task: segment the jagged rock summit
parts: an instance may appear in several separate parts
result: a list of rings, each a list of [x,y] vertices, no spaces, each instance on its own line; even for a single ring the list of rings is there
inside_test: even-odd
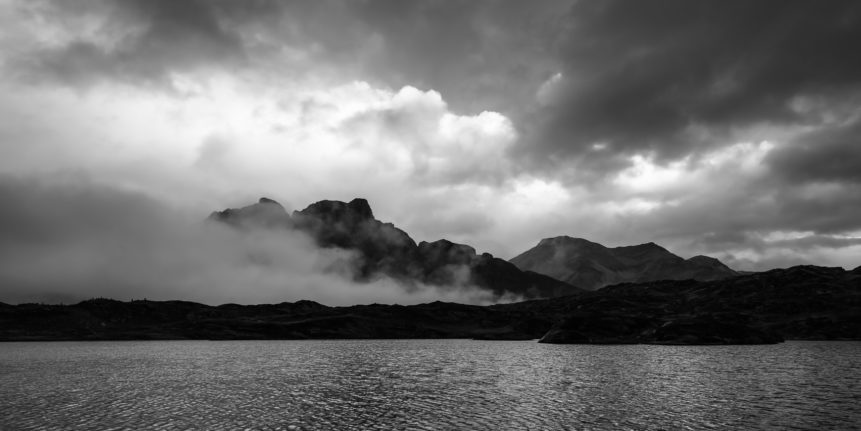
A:
[[[279,203],[262,197],[258,203],[242,208],[214,212],[209,218],[239,228],[277,228],[294,229],[307,233],[320,247],[348,249],[357,253],[353,277],[358,281],[369,281],[381,276],[386,276],[407,284],[449,287],[475,287],[486,290],[496,297],[542,298],[568,295],[581,292],[577,287],[545,275],[519,269],[511,263],[486,253],[478,254],[473,247],[444,240],[417,244],[407,233],[391,224],[377,221],[367,200],[359,198],[346,202],[331,200],[319,201],[289,215]]]
[[[653,242],[644,244],[611,248],[584,239],[565,236],[558,237],[542,239],[537,246],[513,258],[509,261],[522,270],[544,274],[588,290],[594,290],[609,285],[626,282],[644,282],[662,280],[675,280],[692,279],[700,281],[715,280],[739,275],[718,260],[707,256],[696,256],[685,260]]]
[[[374,215],[368,202],[366,199],[356,198],[347,203],[341,201],[327,200],[323,200],[312,204],[302,211],[294,211],[294,215],[312,216],[324,219],[328,221],[339,220],[350,220],[355,222],[374,219]]]
[[[262,196],[257,203],[244,207],[236,209],[228,209],[212,212],[208,219],[219,221],[236,227],[249,228],[290,228],[293,224],[290,216],[282,205],[276,201]]]

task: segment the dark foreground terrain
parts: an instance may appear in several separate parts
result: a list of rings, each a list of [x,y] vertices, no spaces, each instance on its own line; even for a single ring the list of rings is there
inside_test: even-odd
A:
[[[120,301],[94,298],[74,305],[0,304],[0,341],[49,340],[218,339],[446,338],[535,339],[551,343],[755,344],[780,342],[785,339],[809,339],[828,340],[861,339],[861,267],[852,271],[811,266],[800,266],[712,281],[664,281],[610,286],[596,291],[555,298],[486,306],[478,306],[439,302],[409,306],[373,304],[334,308],[309,301],[268,305],[209,305],[180,301]]]

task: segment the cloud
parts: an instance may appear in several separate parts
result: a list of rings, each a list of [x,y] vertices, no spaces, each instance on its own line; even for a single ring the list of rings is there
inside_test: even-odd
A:
[[[849,123],[827,128],[822,128],[800,135],[770,155],[768,163],[777,174],[795,183],[824,182],[844,182],[857,183],[861,182],[861,119]]]
[[[540,106],[549,106],[558,102],[559,93],[562,93],[561,88],[563,80],[562,73],[557,72],[541,84],[536,93],[536,99]]]
[[[509,174],[508,161],[504,156],[508,146],[516,139],[516,134],[509,120],[500,114],[486,111],[474,116],[461,116],[450,113],[440,94],[434,91],[423,92],[413,87],[404,87],[396,93],[388,95],[388,100],[379,100],[374,105],[347,118],[336,129],[338,133],[355,135],[350,150],[360,149],[363,154],[372,153],[376,162],[395,172],[409,166],[411,179],[420,183],[464,184],[473,181],[501,181],[500,177]]]
[[[860,62],[855,60],[853,42],[859,35],[859,7],[852,2],[836,1],[821,7],[804,2],[688,2],[672,0],[646,3],[544,1],[523,5],[500,2],[341,2],[120,1],[32,2],[17,4],[9,21],[22,36],[12,44],[34,73],[74,82],[103,79],[173,85],[178,76],[206,69],[276,78],[365,81],[376,87],[433,89],[445,95],[454,112],[496,111],[513,120],[517,128],[529,133],[517,148],[543,166],[555,158],[588,160],[581,168],[599,171],[608,167],[598,160],[651,151],[661,160],[724,144],[748,127],[764,124],[793,124],[817,121],[818,112],[796,110],[798,99],[832,98],[858,90]],[[589,151],[600,144],[608,151]]]
[[[556,62],[547,52],[552,48],[556,34],[565,25],[559,18],[569,6],[569,1],[545,1],[528,3],[455,1],[451,2],[419,2],[377,1],[363,3],[347,2],[350,12],[367,34],[371,34],[379,47],[373,55],[363,56],[361,69],[369,79],[381,78],[396,85],[414,85],[436,89],[447,96],[457,112],[499,111],[508,116],[516,115],[531,97],[537,87],[551,72]]]
[[[775,268],[783,268],[796,265],[807,265],[817,262],[830,262],[830,265],[851,269],[858,266],[858,259],[861,254],[861,235],[847,236],[819,234],[808,231],[773,231],[765,235],[754,232],[736,232],[723,235],[709,235],[699,240],[705,249],[721,253],[724,262],[733,267],[744,270],[761,270]]]
[[[205,220],[205,215],[189,213],[139,193],[126,191],[75,178],[56,178],[52,181],[4,177],[0,178],[0,199],[5,203],[0,218],[0,302],[43,301],[74,301],[100,296],[118,299],[192,300],[211,304],[236,303],[271,303],[309,299],[332,305],[348,305],[373,302],[411,304],[441,299],[466,303],[486,303],[494,299],[490,293],[463,285],[441,286],[403,285],[382,276],[368,283],[351,283],[357,256],[346,250],[317,248],[309,237],[296,231],[277,229],[238,230]]]
[[[119,1],[90,0],[81,2],[41,1],[12,3],[8,23],[15,28],[15,40],[8,45],[19,52],[14,62],[27,79],[57,80],[74,85],[91,85],[107,80],[172,89],[175,75],[210,70],[229,70],[241,74],[271,71],[281,77],[330,80],[357,79],[379,86],[433,88],[448,95],[455,111],[473,113],[489,110],[510,114],[518,110],[512,100],[527,100],[555,65],[546,53],[562,23],[557,17],[567,8],[568,1],[554,0],[525,5],[499,2],[419,2],[380,1],[358,2],[335,0],[299,2],[195,0]],[[529,85],[509,85],[514,81]]]
[[[818,6],[805,1],[715,2],[669,1],[649,2],[577,2],[572,6],[557,54],[563,65],[559,79],[553,82],[555,102],[538,110],[530,119],[536,124],[530,127],[523,152],[542,159],[593,157],[590,148],[598,142],[608,146],[604,157],[650,153],[660,160],[679,158],[730,142],[746,129],[764,124],[793,126],[818,121],[818,112],[801,112],[792,106],[797,98],[834,98],[861,90],[861,65],[853,42],[861,37],[861,7],[853,1],[838,1]]]
[[[30,24],[25,30],[33,36],[28,53],[16,58],[19,67],[33,79],[37,77],[64,82],[74,85],[90,85],[105,79],[152,85],[170,85],[171,74],[212,67],[233,69],[246,63],[248,59],[242,37],[232,26],[233,20],[240,15],[226,2],[209,2],[193,0],[175,1],[160,0],[152,1],[125,0],[116,2],[93,0],[81,2],[53,2],[39,1],[24,5],[16,5],[22,12],[19,16]]]

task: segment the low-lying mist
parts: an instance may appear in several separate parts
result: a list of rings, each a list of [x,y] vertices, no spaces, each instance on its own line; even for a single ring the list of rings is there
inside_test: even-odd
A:
[[[368,282],[351,282],[359,255],[349,250],[319,247],[303,232],[286,229],[238,229],[206,219],[207,215],[163,203],[149,196],[76,179],[61,182],[4,177],[0,178],[0,291],[0,301],[10,303],[34,302],[71,303],[94,297],[104,297],[116,299],[186,300],[215,305],[226,303],[255,304],[307,299],[330,305],[381,303],[412,304],[437,300],[479,304],[498,301],[489,291],[463,285],[435,286],[399,282],[383,275]]]

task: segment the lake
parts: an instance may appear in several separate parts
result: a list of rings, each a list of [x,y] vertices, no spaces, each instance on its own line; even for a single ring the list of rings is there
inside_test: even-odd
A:
[[[336,340],[332,341],[216,341],[67,342],[0,343],[0,429],[281,429],[536,429],[853,429],[861,424],[861,342],[788,342],[776,345],[752,346],[547,345],[534,342],[504,342],[461,340]]]

